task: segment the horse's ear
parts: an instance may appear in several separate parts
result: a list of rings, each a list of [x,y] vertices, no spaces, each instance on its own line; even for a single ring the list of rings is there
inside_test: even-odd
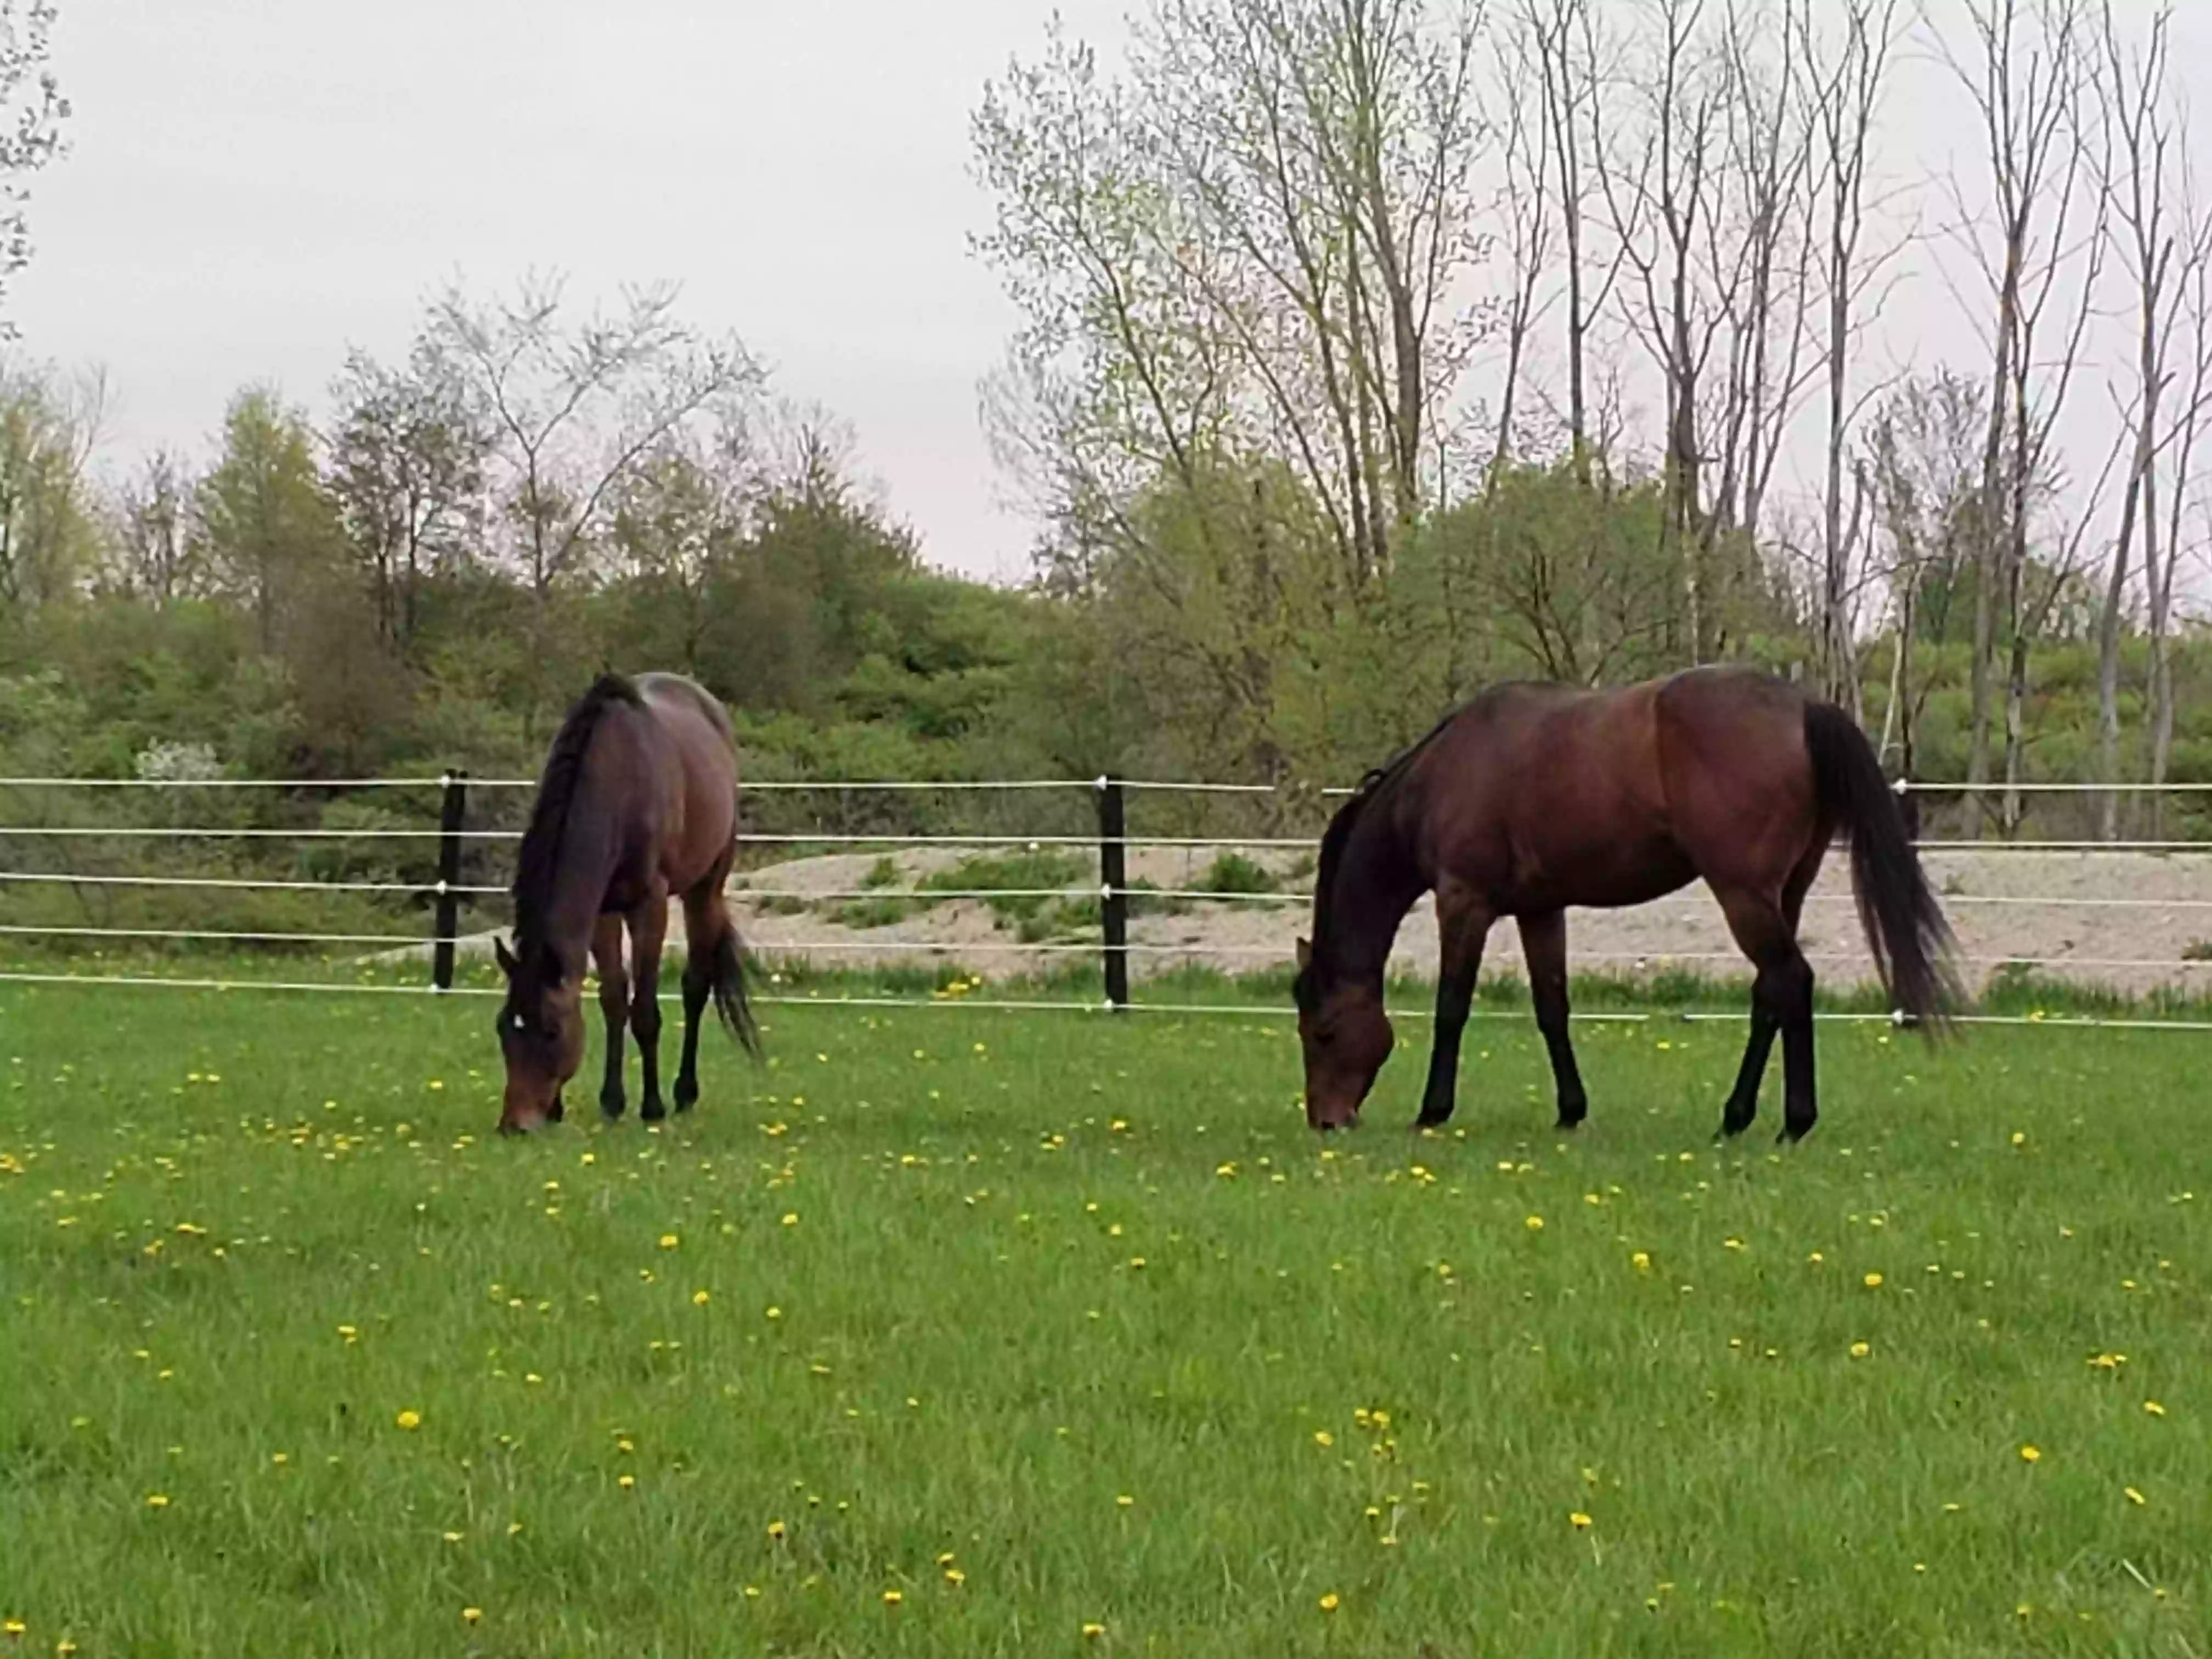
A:
[[[1296,941],[1296,959],[1299,970],[1303,972],[1310,968],[1312,959],[1312,948],[1310,940],[1301,936]]]
[[[517,961],[503,937],[494,934],[495,954],[499,965],[505,976],[511,980],[514,977],[518,966]]]

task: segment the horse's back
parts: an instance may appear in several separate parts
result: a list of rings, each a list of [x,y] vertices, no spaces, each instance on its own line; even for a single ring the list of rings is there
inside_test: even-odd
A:
[[[664,781],[666,805],[661,865],[672,887],[681,891],[709,872],[735,839],[737,771],[734,734],[727,713],[719,700],[687,677],[665,672],[637,675],[632,682],[660,738],[655,744],[669,771]]]
[[[1792,863],[1802,851],[1813,808],[1803,736],[1804,696],[1794,687],[1752,670],[1703,668],[1607,691],[1537,683],[1499,685],[1477,697],[1434,736],[1422,761],[1434,867],[1474,872],[1514,912],[1559,903],[1604,906],[1640,903],[1731,864]]]

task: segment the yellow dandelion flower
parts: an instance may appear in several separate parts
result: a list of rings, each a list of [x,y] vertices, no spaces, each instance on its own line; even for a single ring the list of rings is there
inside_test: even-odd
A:
[[[2164,1417],[2166,1413],[2166,1409],[2161,1403],[2154,1400],[2145,1400],[2143,1408],[2147,1413],[2157,1417]]]
[[[1852,1342],[1849,1351],[1852,1358],[1865,1358],[1871,1353],[1870,1346],[1868,1342],[1863,1340]]]
[[[2019,1455],[2023,1462],[2032,1464],[2039,1461],[2042,1455],[2040,1449],[2032,1443],[2023,1443],[2020,1449]]]
[[[1103,1623],[1097,1621],[1085,1621],[1080,1626],[1080,1635],[1086,1639],[1096,1639],[1103,1637],[1106,1632],[1106,1627]]]
[[[1118,1507],[1126,1508],[1133,1506],[1135,1500],[1132,1495],[1122,1494],[1116,1497],[1115,1503]]]
[[[963,1571],[955,1565],[944,1569],[944,1579],[949,1586],[957,1589],[964,1583],[966,1575]]]
[[[419,1428],[422,1419],[421,1413],[415,1408],[405,1408],[397,1412],[394,1421],[397,1426],[403,1431],[412,1431]]]
[[[781,1218],[781,1224],[786,1227],[794,1227],[799,1224],[799,1218],[797,1212],[786,1212]]]
[[[678,1248],[680,1242],[679,1236],[672,1232],[660,1236],[659,1242],[659,1248],[665,1251],[672,1251]]]
[[[1332,1613],[1339,1608],[1340,1602],[1339,1595],[1334,1592],[1328,1592],[1319,1597],[1317,1606],[1325,1613]]]
[[[882,1600],[886,1607],[895,1607],[900,1605],[903,1601],[902,1592],[896,1589],[887,1589],[882,1592]]]
[[[1638,1272],[1649,1272],[1651,1267],[1651,1259],[1648,1252],[1639,1249],[1632,1254],[1631,1260],[1632,1267]]]
[[[469,1606],[461,1609],[461,1616],[465,1623],[472,1626],[478,1624],[483,1617],[483,1610],[479,1607]]]
[[[767,1536],[773,1540],[781,1540],[786,1536],[787,1529],[785,1522],[781,1520],[772,1520],[766,1528]]]
[[[623,1491],[633,1490],[635,1485],[635,1476],[626,1473],[618,1477],[617,1485]]]
[[[2136,1487],[2130,1486],[2124,1488],[2124,1494],[2130,1503],[2137,1506],[2146,1505],[2147,1500],[2142,1493]]]
[[[1879,1272],[1869,1272],[1864,1275],[1863,1282],[1867,1288],[1873,1289],[1881,1287],[1884,1282],[1883,1275]]]
[[[765,1310],[764,1316],[769,1320],[780,1320],[782,1316],[782,1310],[778,1306],[771,1305]]]
[[[1313,1437],[1316,1443],[1325,1449],[1334,1445],[1334,1435],[1329,1431],[1322,1430],[1315,1431]]]
[[[1577,1530],[1588,1529],[1594,1524],[1592,1517],[1587,1513],[1578,1510],[1571,1512],[1569,1518],[1571,1525]]]
[[[145,1504],[148,1508],[156,1510],[164,1509],[169,1505],[171,1501],[167,1495],[157,1492],[147,1495]]]
[[[1531,1232],[1540,1232],[1544,1229],[1545,1222],[1541,1215],[1531,1214],[1526,1218],[1524,1224],[1527,1230]]]
[[[710,1294],[707,1289],[702,1288],[695,1291],[691,1299],[695,1306],[706,1307],[710,1302]]]
[[[11,1638],[20,1637],[27,1632],[27,1626],[21,1619],[9,1618],[0,1621],[0,1633]]]

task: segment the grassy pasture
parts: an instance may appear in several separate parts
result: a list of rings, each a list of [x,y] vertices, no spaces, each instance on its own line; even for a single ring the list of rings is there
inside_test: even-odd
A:
[[[527,1144],[497,1140],[489,1003],[0,986],[0,1654],[988,1655],[2201,1654],[2212,1621],[2212,1038],[2174,1033],[1984,1030],[1940,1053],[1873,1027],[1824,1027],[1824,1126],[1785,1155],[1766,1136],[1719,1150],[1709,1139],[1741,1042],[1735,1026],[1589,1026],[1580,1036],[1595,1115],[1572,1141],[1552,1133],[1541,1045],[1519,1015],[1477,1026],[1451,1130],[1409,1134],[1426,1028],[1413,1024],[1363,1130],[1322,1146],[1302,1127],[1293,1036],[1279,1018],[771,1009],[772,1067],[755,1074],[718,1045],[700,1113],[654,1132],[590,1112]]]

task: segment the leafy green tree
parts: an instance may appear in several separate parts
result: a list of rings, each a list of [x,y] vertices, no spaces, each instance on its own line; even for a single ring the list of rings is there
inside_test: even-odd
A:
[[[404,647],[416,635],[420,593],[426,576],[465,556],[481,537],[491,434],[452,360],[424,343],[417,343],[404,368],[386,367],[360,351],[351,352],[331,391],[336,407],[326,483],[353,547],[368,574],[381,636]]]
[[[16,367],[0,370],[0,607],[20,615],[67,598],[91,574],[98,556],[100,534],[87,474],[105,400],[104,384],[94,376],[67,383],[49,368]]]
[[[318,586],[340,569],[343,540],[335,506],[323,487],[310,429],[303,413],[286,404],[273,388],[258,386],[234,396],[226,416],[222,457],[195,490],[196,548],[221,590],[246,608],[253,618],[258,647],[265,655],[277,651],[283,625],[295,617]]]

